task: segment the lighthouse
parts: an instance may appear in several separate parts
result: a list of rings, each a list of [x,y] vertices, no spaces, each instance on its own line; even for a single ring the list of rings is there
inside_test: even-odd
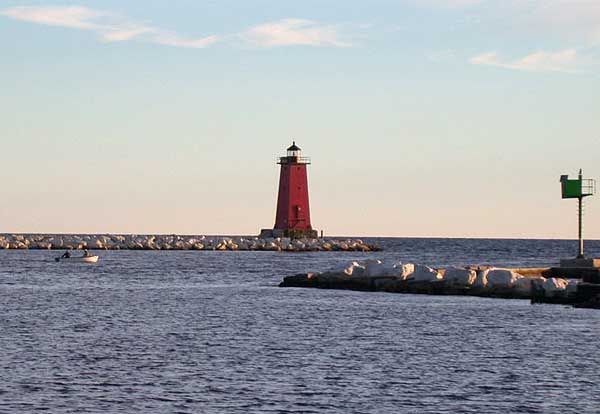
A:
[[[312,229],[310,214],[308,186],[307,167],[311,162],[308,157],[303,157],[300,149],[294,141],[287,151],[286,156],[280,157],[277,163],[281,166],[280,171],[279,186],[275,224],[274,229],[261,230],[261,237],[317,238],[317,231]]]

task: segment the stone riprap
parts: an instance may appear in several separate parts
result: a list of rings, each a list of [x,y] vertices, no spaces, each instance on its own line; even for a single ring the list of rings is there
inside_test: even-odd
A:
[[[452,267],[444,269],[436,269],[424,265],[398,262],[385,262],[378,260],[367,260],[361,262],[355,261],[334,269],[319,273],[308,273],[285,277],[279,287],[298,287],[368,291],[379,291],[401,293],[448,295],[463,295],[523,299],[539,298],[540,294],[557,303],[567,303],[577,295],[577,287],[581,280],[569,280],[553,277],[547,278],[540,274],[521,275],[512,269],[481,267]]]
[[[113,250],[208,250],[231,251],[282,251],[295,252],[318,251],[354,251],[367,252],[380,250],[377,246],[364,242],[359,239],[334,239],[328,238],[312,239],[269,238],[263,239],[256,237],[223,237],[164,235],[55,235],[33,234],[2,234],[0,238],[0,249],[90,249]]]

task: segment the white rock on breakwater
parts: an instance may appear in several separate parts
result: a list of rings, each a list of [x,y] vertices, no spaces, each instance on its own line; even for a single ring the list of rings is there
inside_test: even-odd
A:
[[[305,239],[242,237],[218,237],[196,236],[160,235],[55,235],[33,234],[5,234],[0,236],[0,249],[93,249],[116,250],[210,250],[233,251],[283,251],[294,252],[317,251],[360,251],[364,252],[381,250],[359,239]]]
[[[498,292],[513,294],[517,297],[530,296],[533,287],[543,290],[545,296],[550,297],[572,295],[576,293],[579,280],[569,280],[558,278],[546,278],[540,275],[524,276],[510,269],[492,268],[470,268],[450,267],[446,269],[436,269],[420,264],[402,263],[397,261],[391,262],[370,259],[365,261],[355,261],[338,266],[331,270],[321,273],[311,273],[307,279],[321,281],[329,287],[334,287],[338,283],[346,289],[352,280],[357,281],[358,285],[364,287],[364,282],[370,280],[375,289],[382,288],[393,291],[395,282],[399,282],[398,289],[403,290],[406,282],[425,283],[445,282],[447,288],[467,288],[474,291],[483,293]]]

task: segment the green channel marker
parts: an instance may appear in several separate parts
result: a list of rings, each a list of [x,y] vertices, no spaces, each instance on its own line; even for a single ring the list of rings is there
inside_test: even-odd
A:
[[[583,201],[584,197],[591,196],[595,193],[595,179],[584,179],[582,171],[580,168],[578,179],[569,179],[567,175],[562,175],[560,179],[563,199],[570,199],[574,198],[578,199],[578,227],[579,249],[577,259],[584,259],[583,234]]]

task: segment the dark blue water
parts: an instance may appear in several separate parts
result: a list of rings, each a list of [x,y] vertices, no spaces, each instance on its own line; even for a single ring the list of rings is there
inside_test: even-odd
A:
[[[386,251],[379,253],[322,253],[294,254],[263,252],[104,252],[98,265],[58,264],[51,260],[58,252],[38,251],[0,251],[0,413],[48,412],[53,413],[393,413],[600,413],[600,311],[548,305],[531,306],[527,301],[276,288],[283,276],[310,270],[322,270],[353,259],[385,257],[436,265],[480,263],[521,266],[550,266],[557,258],[572,256],[576,243],[556,241],[378,239]],[[590,242],[586,247],[600,257],[600,242]]]

